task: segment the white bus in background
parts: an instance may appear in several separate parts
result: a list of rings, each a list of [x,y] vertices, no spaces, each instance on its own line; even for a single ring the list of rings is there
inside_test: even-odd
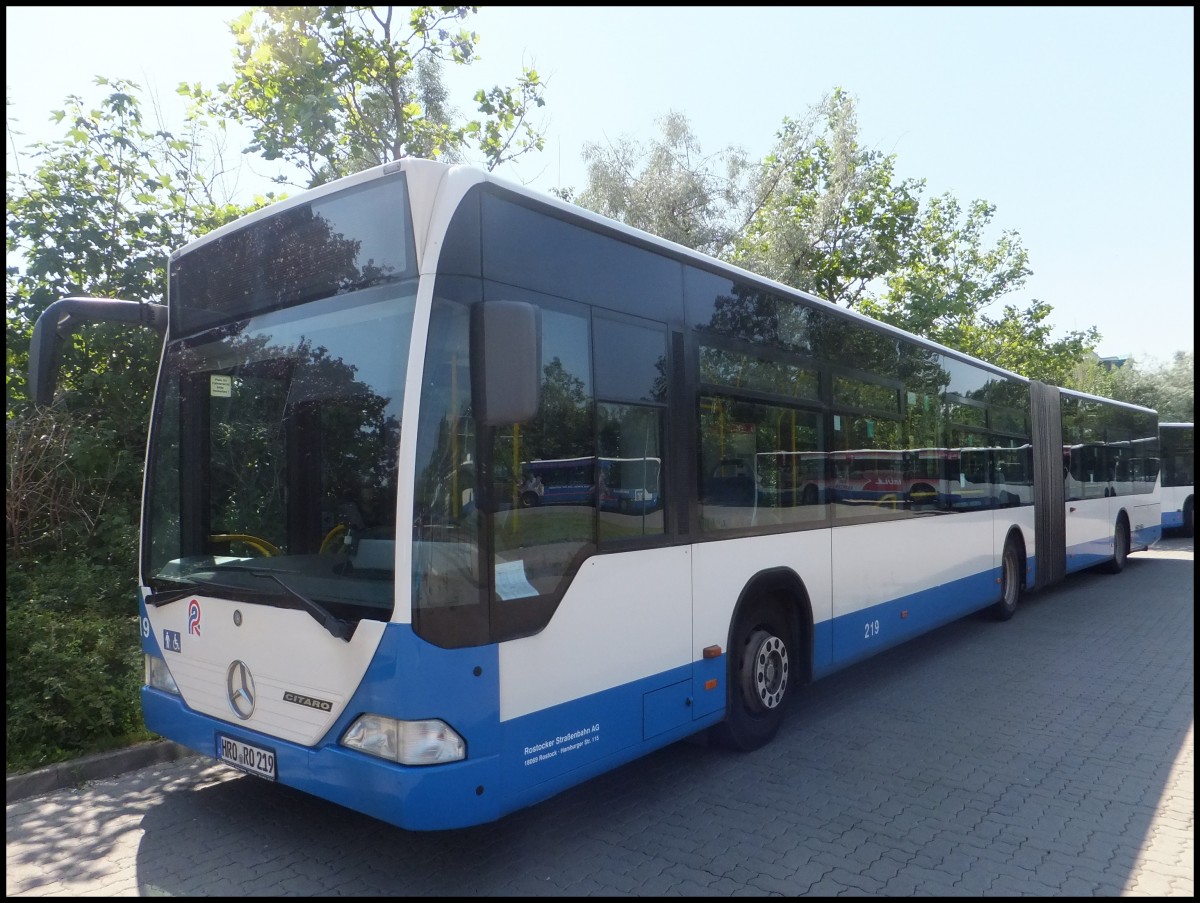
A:
[[[1168,422],[1159,424],[1161,468],[1160,473],[1160,493],[1162,516],[1162,526],[1166,529],[1177,529],[1187,536],[1194,536],[1194,423]]]

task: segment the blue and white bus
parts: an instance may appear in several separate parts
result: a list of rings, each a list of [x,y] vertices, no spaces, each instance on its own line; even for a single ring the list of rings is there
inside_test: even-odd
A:
[[[1158,442],[1156,412],[1034,382],[756,275],[472,169],[407,158],[316,188],[225,226],[170,255],[167,306],[81,298],[60,299],[37,322],[30,370],[35,399],[51,402],[58,345],[83,322],[136,321],[165,333],[149,434],[140,557],[144,721],[150,730],[227,764],[412,830],[447,829],[489,822],[702,730],[720,744],[749,751],[770,741],[798,687],[976,610],[1012,618],[1022,594],[1092,565],[1115,571],[1161,535],[1158,497],[1144,480],[1116,480],[1123,447]],[[777,471],[802,460],[833,486],[848,452],[879,450],[961,460],[969,448],[973,505],[900,494],[885,506],[795,490],[798,476],[755,487],[754,462],[767,452]],[[657,492],[654,505],[604,508],[592,494],[567,505],[514,506],[510,474],[521,462],[607,459],[643,462],[639,488]]]
[[[1179,530],[1185,536],[1194,536],[1194,423],[1168,422],[1159,424],[1161,466],[1160,471],[1160,491],[1163,529]]]

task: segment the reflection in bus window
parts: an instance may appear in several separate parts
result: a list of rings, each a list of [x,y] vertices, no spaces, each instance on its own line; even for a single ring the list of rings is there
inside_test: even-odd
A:
[[[701,402],[700,510],[703,529],[708,530],[816,523],[825,518],[823,483],[824,455],[820,453],[820,417],[816,413],[707,395]]]
[[[598,405],[598,456],[596,469],[599,515],[599,538],[601,542],[664,532],[663,499],[661,481],[661,451],[663,428],[663,409],[644,405],[604,403]]]
[[[592,551],[595,543],[594,436],[588,319],[582,308],[578,315],[548,308],[542,309],[543,373],[540,410],[529,422],[494,430],[491,522],[494,532],[494,570],[496,578],[516,573],[522,578],[507,590],[497,583],[499,598],[506,601],[530,595],[546,596],[557,593],[571,572],[573,564]]]

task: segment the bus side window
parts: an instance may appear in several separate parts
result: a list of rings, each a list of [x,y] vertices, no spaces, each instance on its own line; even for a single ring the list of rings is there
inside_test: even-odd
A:
[[[664,455],[667,389],[667,337],[664,325],[598,312],[593,318],[593,358],[595,367],[597,415],[595,486],[599,541],[607,542],[659,535],[665,533],[665,480]]]

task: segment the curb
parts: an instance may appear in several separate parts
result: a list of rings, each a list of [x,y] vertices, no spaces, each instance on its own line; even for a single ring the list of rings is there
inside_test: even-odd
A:
[[[27,773],[6,776],[6,804],[52,792],[81,785],[86,782],[111,777],[152,765],[175,761],[181,758],[199,755],[192,750],[170,741],[154,740],[123,749],[93,755],[44,767]]]

